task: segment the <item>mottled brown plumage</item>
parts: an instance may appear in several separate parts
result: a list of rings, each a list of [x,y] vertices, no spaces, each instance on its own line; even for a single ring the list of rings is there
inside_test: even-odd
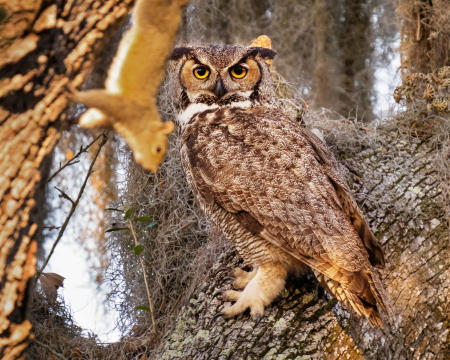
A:
[[[380,311],[387,312],[388,305],[375,266],[384,267],[383,252],[341,176],[337,162],[324,143],[312,133],[287,117],[275,105],[272,83],[265,59],[275,54],[257,48],[231,47],[206,47],[177,49],[179,83],[180,113],[178,117],[182,134],[182,160],[188,179],[199,202],[206,214],[235,244],[240,254],[255,269],[251,274],[236,269],[234,286],[244,291],[226,291],[224,298],[237,302],[223,312],[227,316],[232,316],[249,308],[253,317],[261,316],[265,306],[269,305],[283,288],[288,273],[300,271],[306,265],[313,269],[320,283],[340,301],[360,315],[365,315],[371,323],[381,326]],[[233,77],[235,66],[252,66],[255,70],[245,82]],[[206,66],[211,79],[197,79],[193,74],[198,66]],[[217,90],[219,80],[225,89]]]

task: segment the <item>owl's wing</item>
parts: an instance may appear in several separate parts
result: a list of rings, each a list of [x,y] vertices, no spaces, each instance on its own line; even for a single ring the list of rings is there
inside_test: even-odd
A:
[[[369,259],[372,265],[379,267],[384,268],[385,262],[383,252],[376,238],[370,228],[364,216],[356,203],[350,190],[340,175],[339,166],[334,156],[325,144],[315,135],[307,129],[300,129],[300,130],[311,146],[317,156],[317,160],[321,165],[322,169],[329,179],[335,189],[341,204],[342,209],[347,215],[369,254]]]

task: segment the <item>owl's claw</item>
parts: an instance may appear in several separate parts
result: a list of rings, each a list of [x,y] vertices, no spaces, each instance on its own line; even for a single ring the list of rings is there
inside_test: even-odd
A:
[[[260,316],[262,315],[256,314],[255,317],[255,323],[257,326],[260,322],[262,317]]]
[[[255,275],[256,271],[248,272],[243,270],[239,268],[232,269],[232,276],[226,276],[222,278],[223,282],[228,282],[233,280],[232,284],[235,289],[243,289],[251,280]],[[237,301],[240,296],[232,295],[233,291],[229,290],[225,291],[220,289],[215,294],[213,297],[221,297],[225,300],[230,301]]]
[[[235,301],[235,303],[222,311],[225,318],[230,318],[242,313],[248,308],[250,309],[250,313],[252,318],[256,320],[261,318],[264,312],[264,307],[265,305],[262,299],[258,296],[249,292],[244,291],[240,292],[232,290],[229,290],[225,292],[223,297],[227,300]]]
[[[218,277],[218,275],[225,271],[228,271],[229,269],[228,267],[224,266],[220,266],[217,270],[216,268],[215,275],[213,276]]]
[[[210,324],[214,323],[217,319],[218,318],[223,316],[223,312],[219,312],[215,315],[214,315],[210,322]]]
[[[225,282],[228,282],[234,279],[234,278],[230,276],[226,276],[222,279],[224,283]]]

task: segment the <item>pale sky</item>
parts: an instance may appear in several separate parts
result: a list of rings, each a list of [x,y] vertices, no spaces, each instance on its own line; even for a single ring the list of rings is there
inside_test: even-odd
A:
[[[104,304],[108,284],[104,283],[99,286],[93,279],[94,275],[90,270],[88,253],[82,245],[80,241],[84,235],[87,248],[97,247],[95,238],[89,238],[89,226],[99,226],[89,213],[89,211],[98,212],[92,198],[97,190],[88,181],[85,191],[75,212],[71,219],[65,232],[47,266],[44,272],[55,272],[65,277],[64,287],[59,289],[58,293],[63,297],[65,302],[70,308],[74,319],[79,326],[98,335],[101,342],[114,342],[120,338],[120,332],[114,328],[118,315],[114,309],[107,308]],[[54,186],[59,187],[74,199],[78,193],[90,163],[90,158],[87,154],[83,154],[80,159],[80,163],[68,167],[49,184],[48,200],[50,211],[45,223],[57,226],[62,224],[71,207],[68,201],[60,199]],[[54,157],[52,173],[58,168],[60,162],[65,163],[65,154],[56,146]],[[48,254],[58,232],[54,230],[48,233],[44,247]],[[76,152],[82,142],[84,146],[91,141],[83,138],[72,151]],[[78,132],[78,127],[73,127],[71,131]]]

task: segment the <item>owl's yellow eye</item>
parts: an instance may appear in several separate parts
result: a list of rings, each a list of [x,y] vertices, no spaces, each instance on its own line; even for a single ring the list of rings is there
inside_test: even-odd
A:
[[[245,77],[247,73],[247,70],[244,66],[240,65],[235,65],[232,69],[231,67],[230,73],[233,77],[237,79],[241,79]]]
[[[196,68],[195,68],[193,72],[195,77],[199,79],[205,79],[209,76],[210,72],[210,70],[205,66],[200,66]]]

